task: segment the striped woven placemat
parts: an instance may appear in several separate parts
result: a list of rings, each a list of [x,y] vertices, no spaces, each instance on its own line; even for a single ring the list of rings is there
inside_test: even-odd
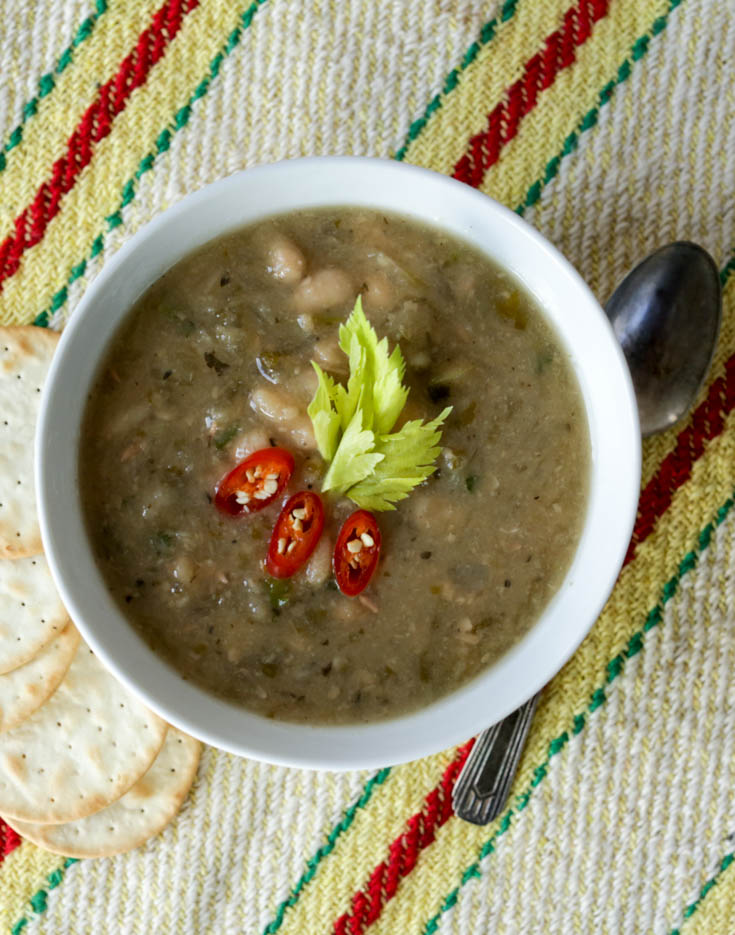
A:
[[[729,935],[735,925],[735,514],[735,13],[731,0],[245,0],[0,0],[0,321],[62,325],[107,258],[146,221],[191,190],[253,163],[324,152],[390,156],[454,175],[511,206],[561,248],[604,301],[625,272],[654,247],[681,237],[706,245],[721,266],[725,322],[711,375],[687,424],[645,443],[642,500],[627,564],[601,617],[577,653],[544,693],[507,812],[488,828],[474,828],[453,817],[449,793],[467,747],[377,773],[320,774],[269,767],[207,749],[193,794],[179,817],[160,838],[123,857],[75,862],[44,853],[0,825],[0,923],[5,931],[31,933],[244,933],[262,935],[485,933],[639,933]]]

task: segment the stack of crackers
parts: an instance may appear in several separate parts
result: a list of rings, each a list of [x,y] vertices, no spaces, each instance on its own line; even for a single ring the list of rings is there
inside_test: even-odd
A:
[[[194,780],[200,756],[200,743],[165,723],[122,687],[104,668],[78,634],[58,596],[43,554],[35,503],[33,468],[34,435],[43,382],[59,336],[52,331],[30,327],[0,328],[0,816],[22,836],[53,852],[73,857],[107,856],[135,848],[164,828],[177,813]]]

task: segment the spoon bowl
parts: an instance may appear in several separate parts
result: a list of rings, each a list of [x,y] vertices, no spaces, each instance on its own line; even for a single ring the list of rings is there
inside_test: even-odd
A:
[[[652,253],[629,273],[606,304],[605,310],[625,356],[634,384],[642,436],[646,437],[669,428],[676,423],[689,411],[709,369],[720,326],[721,312],[721,290],[718,270],[710,255],[701,247],[691,242],[682,241],[669,244]]]

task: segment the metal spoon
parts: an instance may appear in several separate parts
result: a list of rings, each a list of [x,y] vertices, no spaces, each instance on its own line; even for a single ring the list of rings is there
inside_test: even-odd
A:
[[[605,310],[625,356],[634,385],[643,438],[668,429],[687,413],[695,399],[711,363],[721,322],[721,291],[718,270],[711,256],[697,244],[682,241],[670,244],[654,252],[629,273],[606,304]],[[493,820],[503,808],[521,756],[539,697],[539,692],[504,719],[486,730],[479,736],[453,789],[453,805],[457,816],[476,824],[486,824]]]

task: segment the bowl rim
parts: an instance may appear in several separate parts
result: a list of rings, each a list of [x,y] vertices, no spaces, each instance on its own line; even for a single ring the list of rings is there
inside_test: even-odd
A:
[[[105,263],[65,327],[43,389],[35,443],[36,494],[42,538],[51,573],[70,616],[101,661],[134,694],[169,723],[221,749],[279,765],[326,769],[379,768],[434,753],[464,740],[510,713],[547,683],[568,660],[596,620],[614,584],[626,553],[638,503],[641,461],[641,443],[635,395],[624,358],[600,305],[572,265],[539,233],[515,213],[485,195],[445,175],[392,160],[347,156],[323,156],[289,160],[242,170],[191,193],[144,225]],[[332,183],[374,185],[422,188],[443,204],[459,204],[458,214],[482,218],[506,238],[525,244],[538,264],[565,283],[578,320],[600,344],[586,349],[603,357],[611,394],[610,403],[599,401],[617,431],[614,446],[601,431],[592,441],[590,496],[596,495],[596,476],[602,468],[607,486],[614,481],[612,506],[599,505],[594,540],[589,542],[590,504],[572,565],[559,590],[527,633],[500,660],[455,691],[412,713],[366,725],[314,726],[270,720],[220,700],[185,681],[149,649],[108,597],[105,605],[100,596],[101,581],[84,534],[80,541],[76,465],[77,437],[84,406],[70,413],[69,397],[81,392],[77,375],[86,355],[96,368],[108,343],[88,349],[87,325],[125,288],[123,280],[137,274],[133,267],[146,262],[144,248],[164,250],[189,217],[211,215],[215,205],[297,183],[319,187],[326,173]],[[577,619],[569,620],[561,613],[571,588],[585,595]],[[535,636],[552,617],[558,625],[558,640],[550,652]],[[579,368],[587,366],[579,355],[572,361],[583,391],[588,424],[592,419],[588,391]],[[114,333],[132,302],[103,325]],[[432,225],[432,212],[420,205],[414,216]],[[344,197],[310,204],[367,204]],[[465,239],[482,248],[468,227]],[[163,267],[168,268],[191,249],[185,249]],[[595,581],[593,594],[581,575]],[[569,334],[558,335],[569,351]],[[269,215],[261,212],[238,226]],[[221,234],[237,225],[221,226]]]

